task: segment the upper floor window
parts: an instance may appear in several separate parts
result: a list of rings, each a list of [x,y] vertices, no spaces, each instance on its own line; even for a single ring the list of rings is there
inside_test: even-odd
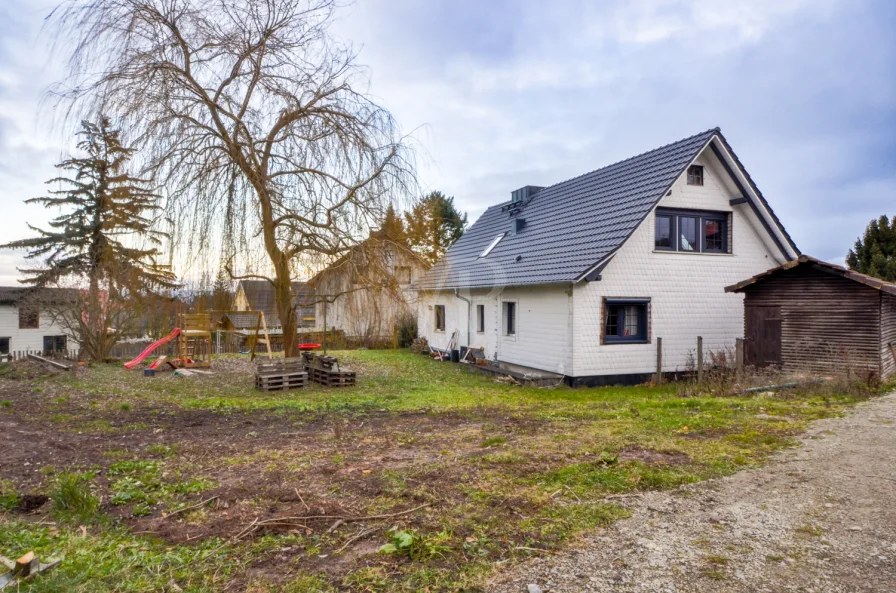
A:
[[[700,165],[693,165],[688,168],[687,175],[687,185],[696,185],[700,186],[704,185],[704,167]]]
[[[718,253],[731,253],[728,237],[729,214],[724,212],[706,212],[692,211],[658,210],[655,219],[655,249],[666,251]]]
[[[502,233],[495,238],[483,251],[480,255],[480,258],[488,256],[491,252],[505,235],[505,233]]]
[[[435,323],[435,331],[445,331],[446,324],[445,313],[445,305],[435,305],[434,309],[435,317],[434,321]]]
[[[397,266],[395,269],[395,278],[398,283],[404,285],[411,283],[411,268],[408,266]]]
[[[38,309],[27,305],[20,305],[18,309],[19,323],[19,329],[37,329],[40,325],[40,315]]]

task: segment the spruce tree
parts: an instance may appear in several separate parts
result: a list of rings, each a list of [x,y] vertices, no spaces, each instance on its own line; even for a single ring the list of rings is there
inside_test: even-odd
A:
[[[455,206],[453,197],[449,197],[438,191],[433,191],[419,199],[413,206],[410,212],[405,213],[407,235],[410,246],[427,264],[432,265],[439,261],[450,246],[454,244],[465,232],[467,224],[467,214],[459,211]]]
[[[849,250],[846,260],[849,268],[855,271],[891,282],[896,282],[896,216],[891,221],[886,215],[882,215],[879,219],[871,221],[865,231],[864,235],[856,240],[854,249]]]
[[[128,174],[127,165],[134,151],[122,144],[119,130],[114,129],[108,117],[100,117],[98,122],[83,121],[77,148],[85,154],[65,160],[55,166],[70,174],[49,180],[47,184],[63,186],[44,197],[33,198],[25,201],[61,210],[61,214],[49,222],[49,231],[28,225],[38,236],[8,243],[1,248],[28,249],[27,259],[40,261],[41,265],[20,270],[26,277],[21,281],[36,288],[64,285],[76,286],[84,297],[77,310],[69,313],[70,328],[86,353],[93,359],[103,359],[116,339],[115,332],[108,331],[110,323],[120,332],[128,311],[135,311],[134,301],[177,286],[174,274],[156,261],[164,234],[154,229],[152,215],[159,210],[158,199],[149,181]]]

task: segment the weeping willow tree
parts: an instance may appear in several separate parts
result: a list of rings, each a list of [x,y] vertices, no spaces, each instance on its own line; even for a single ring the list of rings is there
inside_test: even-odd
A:
[[[100,117],[97,122],[83,121],[77,146],[82,154],[63,161],[56,166],[70,175],[51,179],[48,184],[61,187],[44,196],[25,201],[63,212],[49,223],[49,231],[28,225],[37,236],[5,244],[0,248],[27,249],[26,259],[37,261],[36,266],[20,270],[25,276],[23,282],[37,289],[34,294],[37,304],[76,339],[85,355],[93,360],[103,360],[119,337],[138,316],[141,304],[158,292],[176,287],[174,275],[158,261],[163,234],[153,228],[159,197],[148,180],[132,176],[126,167],[135,150],[122,144],[119,130],[114,128],[107,117]],[[39,289],[59,286],[72,289],[64,291],[65,299]]]
[[[273,284],[287,355],[295,355],[297,319],[290,285],[297,263],[338,258],[380,223],[388,201],[412,193],[414,181],[413,153],[391,114],[365,93],[366,82],[352,49],[335,41],[328,31],[337,5],[333,0],[71,0],[52,12],[48,25],[71,49],[67,79],[52,91],[53,97],[68,105],[70,115],[100,108],[120,119],[140,145],[146,172],[153,174],[168,191],[167,213],[177,221],[175,228],[180,236],[200,237],[198,250],[208,249],[211,233],[240,232],[242,211],[253,220],[244,232],[246,251],[261,250],[267,257],[270,274],[239,275],[228,269],[233,278],[263,278]]]

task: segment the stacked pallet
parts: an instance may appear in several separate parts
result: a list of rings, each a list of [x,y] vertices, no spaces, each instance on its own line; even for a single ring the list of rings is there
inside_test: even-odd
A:
[[[286,390],[306,387],[308,380],[308,373],[304,370],[302,358],[285,358],[283,359],[269,360],[257,363],[255,381],[255,388],[263,391]]]
[[[311,372],[312,380],[322,385],[329,387],[355,386],[356,382],[356,375],[353,371],[342,370],[339,365],[337,358],[331,356],[321,355],[315,355]]]
[[[303,351],[302,354],[303,367],[306,372],[311,373],[313,368],[315,356],[317,356],[314,352],[310,351]]]

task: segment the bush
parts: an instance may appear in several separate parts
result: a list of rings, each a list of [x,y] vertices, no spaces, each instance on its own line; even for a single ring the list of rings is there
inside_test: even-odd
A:
[[[417,337],[418,328],[416,315],[412,312],[406,311],[397,316],[395,323],[394,334],[395,332],[397,346],[401,348],[409,348]]]
[[[69,517],[79,522],[86,523],[95,519],[99,508],[99,499],[91,492],[89,481],[91,477],[89,474],[65,473],[59,475],[51,495],[54,514],[60,517]]]

